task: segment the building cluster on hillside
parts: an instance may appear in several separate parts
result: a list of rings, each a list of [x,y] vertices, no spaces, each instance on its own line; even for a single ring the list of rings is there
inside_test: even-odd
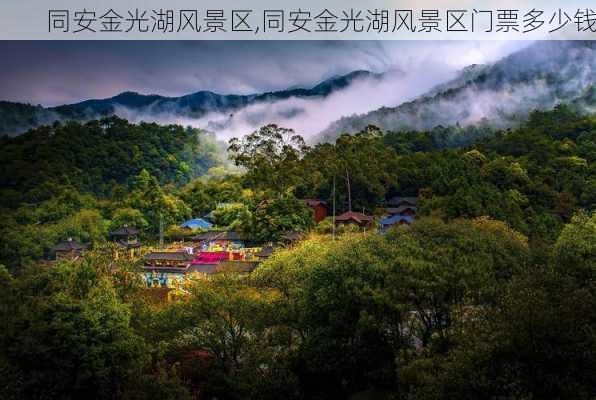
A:
[[[239,233],[231,231],[207,231],[191,237],[191,243],[170,248],[166,251],[159,251],[151,252],[145,255],[143,269],[146,282],[148,286],[173,286],[190,274],[206,278],[217,273],[228,271],[250,273],[262,259],[260,254],[264,247],[250,242]]]
[[[116,260],[120,255],[121,251],[126,254],[130,258],[134,258],[135,256],[140,254],[140,250],[142,245],[138,237],[140,233],[138,229],[129,226],[125,224],[120,228],[114,231],[110,232],[110,236],[111,240],[117,244],[118,248],[115,254]]]
[[[89,246],[88,244],[83,244],[76,241],[71,238],[69,238],[66,240],[58,243],[53,247],[52,252],[54,254],[55,260],[59,261],[64,260],[75,260],[82,256]]]
[[[416,213],[418,200],[416,197],[392,197],[387,203],[386,216],[379,221],[381,233],[385,233],[390,228],[395,225],[409,225],[414,221]]]
[[[393,226],[398,225],[409,225],[414,221],[417,207],[417,197],[393,197],[387,202],[386,206],[381,211],[381,217],[378,221],[378,228],[380,233],[384,233]],[[368,215],[363,212],[348,211],[334,218],[336,225],[354,225],[363,229],[373,229],[377,220],[374,215]]]
[[[174,288],[190,277],[205,278],[227,271],[249,274],[263,261],[273,254],[277,245],[289,245],[301,240],[307,236],[302,232],[286,232],[279,244],[257,242],[239,232],[215,230],[208,216],[201,218],[195,218],[184,222],[179,226],[197,233],[188,240],[171,245],[166,248],[153,249],[148,246],[144,246],[139,237],[141,233],[137,228],[125,225],[111,232],[109,236],[114,245],[114,259],[123,257],[133,260],[142,259],[141,275],[148,288]],[[352,226],[364,231],[376,229],[382,234],[394,225],[409,225],[414,221],[418,202],[416,197],[393,197],[373,216],[362,212],[348,211],[332,218],[336,226]],[[89,246],[70,239],[59,243],[51,250],[57,260],[75,260],[83,256]],[[317,223],[329,218],[330,211],[326,202],[318,199],[304,199],[305,203],[312,208],[314,221]]]

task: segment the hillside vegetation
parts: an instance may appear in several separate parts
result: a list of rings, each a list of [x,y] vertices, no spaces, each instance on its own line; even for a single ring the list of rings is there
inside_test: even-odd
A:
[[[457,127],[421,131],[385,132],[372,126],[355,135],[340,135],[336,142],[309,146],[293,132],[271,124],[229,144],[228,155],[243,173],[233,173],[214,166],[205,175],[194,177],[217,163],[201,132],[176,126],[132,125],[117,119],[44,127],[13,139],[2,138],[2,209],[0,263],[0,395],[2,399],[323,399],[459,400],[464,399],[593,399],[596,395],[596,174],[596,116],[581,114],[564,105],[549,111],[535,111],[519,128],[488,133],[478,126],[478,136],[457,143],[464,131]],[[279,242],[285,232],[310,232],[308,238],[291,247],[277,250],[248,276],[229,272],[184,282],[179,299],[159,304],[149,301],[137,261],[113,257],[106,244],[109,230],[128,224],[141,228],[143,241],[155,242],[161,225],[173,225],[215,209],[214,219],[260,242]],[[301,199],[309,196],[336,203],[338,212],[351,208],[373,214],[392,196],[420,196],[415,223],[390,229],[385,235],[370,231],[331,236],[325,229],[326,220],[313,227],[311,211]],[[50,267],[40,262],[49,247],[68,237],[93,244],[93,250],[77,261],[60,261]]]

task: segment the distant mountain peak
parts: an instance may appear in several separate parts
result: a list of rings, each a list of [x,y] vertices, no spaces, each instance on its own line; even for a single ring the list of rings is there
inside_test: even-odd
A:
[[[440,125],[445,126],[460,124],[464,126],[484,121],[498,127],[512,126],[522,121],[533,109],[549,109],[561,103],[569,103],[589,110],[595,100],[590,91],[585,90],[596,82],[596,44],[589,42],[568,42],[547,41],[534,43],[491,64],[483,65],[474,64],[462,69],[455,79],[437,86],[416,99],[394,107],[383,107],[362,115],[346,116],[332,123],[319,135],[322,140],[331,140],[339,134],[357,132],[369,125],[374,125],[384,130],[391,131],[418,129],[427,130]]]
[[[273,102],[293,97],[306,98],[325,97],[332,93],[346,88],[357,80],[371,78],[377,78],[381,75],[363,70],[357,70],[346,74],[327,79],[311,87],[303,88],[297,88],[246,95],[234,94],[221,94],[204,90],[177,97],[170,97],[154,94],[145,95],[134,91],[126,91],[105,99],[90,99],[77,103],[48,108],[31,108],[16,106],[8,107],[8,102],[0,103],[0,134],[7,134],[12,135],[20,133],[30,128],[60,120],[73,120],[84,121],[116,114],[124,107],[130,112],[143,114],[170,115],[191,118],[199,118],[211,112],[231,114],[244,107],[261,102]],[[10,111],[16,109],[20,112]]]
[[[115,99],[118,98],[125,98],[129,97],[144,96],[139,93],[134,91],[124,91],[113,97],[111,97]]]

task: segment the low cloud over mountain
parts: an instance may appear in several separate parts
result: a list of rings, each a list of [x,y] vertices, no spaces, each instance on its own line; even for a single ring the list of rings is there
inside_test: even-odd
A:
[[[592,42],[564,42],[551,41],[535,43],[491,65],[475,65],[467,68],[454,80],[438,86],[425,95],[395,107],[383,107],[368,113],[343,117],[326,128],[321,137],[329,139],[343,132],[356,132],[372,124],[386,130],[415,129],[429,129],[439,125],[470,125],[485,120],[495,126],[504,127],[509,126],[526,117],[532,109],[549,109],[560,103],[572,103],[590,111],[593,105],[593,85],[596,79],[596,45]]]
[[[249,95],[223,95],[208,91],[203,91],[180,97],[169,97],[126,92],[107,99],[91,100],[73,104],[47,108],[16,103],[0,102],[0,133],[15,135],[33,127],[58,121],[74,120],[83,121],[116,114],[133,122],[146,121],[180,124],[203,128],[214,132],[223,139],[246,134],[265,124],[274,123],[292,128],[307,136],[313,136],[333,121],[347,114],[366,112],[388,104],[398,104],[430,89],[435,82],[424,80],[399,70],[391,70],[380,74],[364,71],[355,71],[349,74],[330,78],[310,88],[299,88]],[[446,75],[437,70],[438,82]],[[413,79],[420,79],[419,84],[413,84]]]
[[[591,42],[552,42],[536,42],[495,62],[476,64],[458,70],[445,60],[432,61],[422,54],[427,47],[421,47],[415,60],[386,60],[387,67],[381,74],[360,70],[344,75],[335,76],[311,87],[300,87],[254,94],[219,94],[212,91],[202,91],[179,97],[172,97],[125,92],[113,97],[54,107],[33,106],[19,103],[0,102],[0,134],[16,135],[38,125],[68,120],[84,121],[110,115],[118,115],[134,122],[145,121],[180,124],[203,128],[216,133],[222,139],[244,135],[267,123],[275,123],[290,128],[312,140],[331,139],[340,133],[359,131],[372,123],[386,130],[415,129],[429,129],[438,125],[470,125],[485,120],[495,127],[510,126],[521,120],[533,109],[547,109],[561,102],[573,103],[584,108],[592,107],[594,94],[592,87],[596,72],[596,50]],[[483,59],[487,57],[474,57],[468,43],[466,60]]]

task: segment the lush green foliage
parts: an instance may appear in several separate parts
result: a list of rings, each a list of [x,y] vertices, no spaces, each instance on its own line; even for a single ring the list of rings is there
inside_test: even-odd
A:
[[[0,144],[0,185],[2,189],[2,205],[14,205],[15,191],[20,195],[19,202],[35,203],[52,196],[54,187],[69,184],[80,190],[102,195],[110,195],[115,190],[129,189],[133,183],[133,178],[143,170],[147,171],[162,184],[169,182],[183,184],[217,163],[218,151],[215,141],[205,133],[199,130],[172,125],[165,126],[143,123],[136,125],[115,117],[89,122],[83,125],[78,123],[40,127],[14,138],[2,137]]]
[[[427,132],[383,133],[372,127],[357,135],[340,137],[337,142],[306,147],[292,132],[275,126],[266,127],[231,145],[231,157],[246,173],[233,175],[221,165],[194,179],[205,150],[191,129],[130,124],[117,120],[42,129],[4,142],[8,159],[2,161],[16,176],[10,179],[22,193],[7,187],[4,177],[0,254],[0,313],[0,398],[213,399],[347,399],[355,397],[404,399],[593,399],[596,395],[596,288],[593,281],[596,264],[596,183],[594,171],[596,119],[560,107],[550,112],[537,112],[519,129],[499,132],[463,148],[446,148],[443,129]],[[320,198],[332,203],[334,193],[338,213],[349,208],[373,212],[394,195],[420,195],[417,222],[381,235],[344,232],[332,241],[328,219],[314,230],[325,234],[314,235],[294,247],[278,250],[249,277],[230,273],[186,282],[175,302],[151,306],[136,273],[138,266],[112,257],[105,245],[109,231],[126,223],[141,228],[143,241],[155,241],[161,225],[173,237],[181,233],[175,227],[185,219],[211,213],[221,229],[235,229],[258,241],[281,241],[286,232],[313,230],[312,213],[300,198]],[[121,169],[118,157],[86,163],[66,151],[67,134],[87,130],[81,142],[93,149],[92,136],[110,134],[109,143],[132,144],[147,131],[149,147],[140,149],[129,170]],[[68,237],[93,243],[95,250],[81,260],[40,267],[38,261],[54,243]],[[28,167],[18,161],[27,148],[40,158]],[[77,169],[72,175],[53,168],[59,165]],[[50,155],[50,144],[58,146],[57,155]]]
[[[596,117],[578,115],[563,105],[550,112],[534,112],[527,123],[518,129],[499,132],[489,139],[483,139],[463,149],[444,149],[444,131],[439,129],[428,132],[398,132],[382,135],[372,127],[355,136],[341,136],[335,144],[318,144],[303,157],[303,176],[295,190],[300,196],[320,198],[331,203],[333,182],[336,181],[336,203],[340,212],[348,208],[347,194],[351,192],[352,209],[372,211],[390,197],[396,195],[421,195],[420,212],[424,215],[436,215],[447,218],[486,216],[508,222],[511,226],[535,239],[553,241],[564,223],[569,221],[574,212],[580,209],[593,209],[596,205]]]
[[[291,187],[296,185],[301,176],[300,160],[307,150],[303,138],[295,134],[292,130],[279,127],[275,125],[268,125],[240,139],[235,138],[231,140],[228,150],[231,158],[236,165],[246,169],[245,180],[257,189],[271,190],[280,193],[284,193]]]
[[[180,398],[201,392],[201,398],[300,399],[347,398],[355,394],[402,399],[568,398],[591,399],[595,393],[596,339],[593,328],[596,322],[594,281],[579,274],[578,259],[582,265],[594,265],[596,254],[588,250],[594,242],[596,215],[580,215],[565,227],[555,247],[545,253],[530,247],[526,238],[503,223],[485,218],[447,222],[432,218],[420,220],[410,228],[401,227],[384,236],[373,234],[347,234],[332,242],[328,236],[314,236],[292,249],[278,251],[249,278],[228,274],[188,282],[182,299],[157,308],[144,304],[133,275],[134,267],[121,260],[116,274],[110,272],[115,262],[101,253],[89,254],[81,263],[63,263],[51,269],[30,270],[13,277],[3,268],[0,307],[5,328],[0,334],[3,398],[80,398]]]
[[[503,221],[538,242],[553,243],[564,224],[579,209],[593,209],[596,202],[595,143],[596,121],[593,116],[581,116],[562,105],[553,111],[533,113],[527,123],[518,129],[494,133],[477,126],[474,137],[493,135],[465,148],[444,148],[448,142],[470,130],[439,128],[426,132],[381,132],[373,126],[354,136],[343,135],[334,144],[326,143],[309,147],[293,132],[271,124],[240,140],[231,141],[230,152],[232,160],[246,172],[242,175],[232,174],[220,165],[209,170],[206,175],[179,186],[215,162],[215,147],[202,132],[178,127],[162,127],[152,124],[132,125],[117,119],[42,128],[13,139],[2,139],[3,186],[4,217],[0,227],[3,238],[0,260],[11,269],[43,256],[54,243],[69,236],[81,240],[102,241],[108,228],[124,223],[144,228],[146,236],[155,238],[161,224],[166,227],[178,224],[187,218],[203,216],[212,211],[219,226],[245,232],[261,240],[277,240],[290,230],[309,230],[308,209],[295,199],[308,197],[326,200],[331,206],[334,194],[338,214],[348,209],[372,213],[393,195],[420,195],[420,214],[449,218],[486,216]],[[97,222],[94,228],[69,227],[80,218],[94,214]],[[110,194],[109,200],[97,195]]]
[[[64,263],[50,270],[28,271],[25,275],[12,278],[3,268],[0,272],[2,276],[2,318],[4,325],[1,335],[1,363],[6,372],[2,377],[3,398],[52,398],[71,399],[87,397],[92,398],[113,398],[114,394],[121,396],[130,380],[137,379],[148,360],[147,347],[141,337],[135,333],[131,325],[131,306],[122,302],[122,294],[112,281],[110,267],[111,261],[99,254],[87,258],[81,263]]]

